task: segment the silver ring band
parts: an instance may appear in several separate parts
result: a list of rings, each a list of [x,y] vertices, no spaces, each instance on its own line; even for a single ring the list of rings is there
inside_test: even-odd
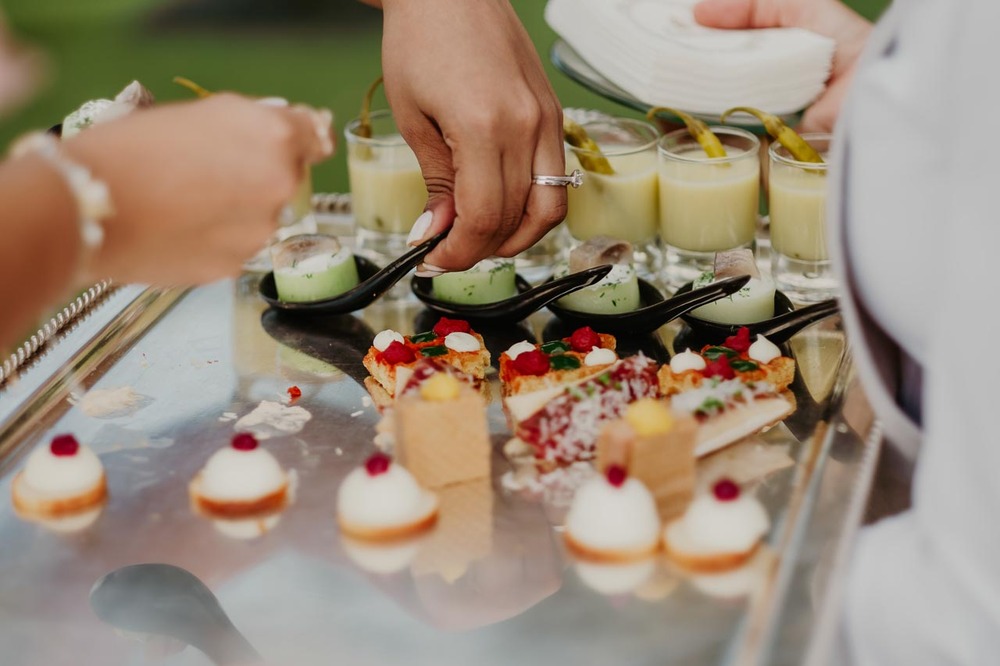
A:
[[[570,186],[577,188],[581,186],[583,182],[583,174],[579,169],[575,169],[571,174],[563,176],[532,175],[532,184],[551,186],[559,186],[563,187]]]

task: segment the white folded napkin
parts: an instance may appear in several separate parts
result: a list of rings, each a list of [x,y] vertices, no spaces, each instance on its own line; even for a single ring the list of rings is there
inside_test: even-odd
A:
[[[833,40],[802,29],[716,30],[695,23],[692,9],[698,0],[549,0],[545,15],[550,26],[592,66],[612,82],[645,103],[714,116],[735,105],[752,106],[777,114],[789,114],[804,108],[821,93],[829,75],[834,48]]]

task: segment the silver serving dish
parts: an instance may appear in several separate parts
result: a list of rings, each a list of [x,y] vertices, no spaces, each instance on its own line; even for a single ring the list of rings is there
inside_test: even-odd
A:
[[[800,408],[784,424],[702,463],[704,477],[724,471],[753,486],[774,520],[766,548],[752,570],[733,577],[692,578],[658,561],[645,568],[609,570],[575,562],[562,548],[560,493],[506,492],[501,478],[510,468],[500,452],[507,431],[495,384],[489,415],[495,449],[492,480],[449,491],[439,527],[403,567],[342,541],[333,516],[339,480],[372,452],[377,414],[361,384],[360,352],[369,333],[390,327],[411,333],[422,306],[415,302],[377,302],[359,314],[316,321],[314,326],[268,314],[251,277],[183,292],[123,287],[0,391],[0,480],[5,494],[30,449],[59,432],[73,432],[101,456],[109,479],[110,500],[92,527],[61,534],[16,517],[7,498],[0,502],[0,638],[4,666],[82,664],[109,666],[154,663],[151,653],[169,654],[164,664],[200,665],[257,655],[270,664],[593,664],[799,664],[826,644],[845,550],[858,519],[880,440],[870,421],[847,421],[841,405],[863,406],[836,317],[797,334],[790,344],[803,370],[793,386]],[[296,501],[267,532],[250,540],[191,512],[186,485],[212,452],[229,441],[236,421],[264,400],[278,401],[293,384],[303,391],[298,403],[313,416],[300,432],[268,439],[263,444],[299,476]],[[196,626],[213,628],[186,634],[165,620],[142,624],[159,594],[142,584],[111,591],[94,583],[130,579],[109,574],[140,563],[164,563],[187,571],[215,596],[220,612]],[[68,400],[73,394],[128,385],[145,398],[132,413],[95,418]],[[540,335],[550,316],[542,311],[507,336]],[[675,322],[657,332],[656,343],[669,348],[682,324]],[[180,583],[164,593],[184,598],[199,585]],[[162,580],[191,580],[182,573]]]

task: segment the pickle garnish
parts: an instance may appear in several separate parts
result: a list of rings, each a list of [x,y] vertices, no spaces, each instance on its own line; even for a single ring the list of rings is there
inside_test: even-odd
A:
[[[679,118],[683,121],[692,137],[699,143],[708,157],[713,158],[722,158],[727,156],[724,146],[719,139],[711,130],[705,122],[682,111],[667,107],[655,107],[647,111],[646,118],[653,121],[658,113],[662,112],[671,114]]]
[[[824,160],[816,150],[798,134],[784,123],[778,116],[750,107],[734,107],[724,112],[720,118],[724,124],[730,114],[738,112],[746,113],[757,117],[762,123],[767,132],[783,146],[787,149],[794,159],[800,162],[823,164]]]
[[[601,152],[597,144],[590,137],[582,126],[568,118],[564,117],[563,121],[564,137],[567,143],[578,149],[577,156],[582,167],[588,171],[608,175],[614,174],[614,170],[607,159]]]
[[[363,138],[371,138],[373,133],[370,117],[372,100],[377,89],[383,82],[383,77],[381,74],[368,88],[364,97],[359,115],[359,122],[355,132],[356,135]]]
[[[211,96],[213,93],[189,79],[181,76],[175,76],[172,81],[177,84],[191,91],[200,98],[205,98]]]

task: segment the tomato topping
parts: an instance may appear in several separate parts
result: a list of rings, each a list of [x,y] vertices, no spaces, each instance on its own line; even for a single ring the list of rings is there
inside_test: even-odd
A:
[[[393,341],[384,351],[380,352],[379,357],[385,362],[391,365],[395,365],[401,363],[409,363],[415,361],[416,357],[414,351],[409,347],[398,341]]]
[[[700,372],[703,376],[708,378],[717,377],[724,379],[732,379],[736,377],[736,372],[731,366],[728,356],[723,355],[712,361],[708,361],[706,367]]]
[[[549,371],[550,365],[550,360],[548,355],[538,350],[522,352],[513,362],[513,366],[517,372],[523,375],[529,375],[540,376],[545,374]]]
[[[740,495],[740,488],[733,480],[726,478],[717,481],[713,487],[713,493],[719,501],[730,501],[738,499]]]
[[[442,317],[432,329],[435,334],[440,337],[446,337],[449,333],[457,332],[470,333],[471,327],[467,321]]]
[[[370,476],[377,476],[388,471],[391,463],[389,456],[381,452],[376,452],[366,460],[364,465],[367,472]]]
[[[744,326],[739,328],[735,336],[727,337],[725,341],[724,346],[739,352],[745,352],[749,350],[751,342],[750,341],[750,333],[748,328]]]
[[[54,456],[63,457],[73,456],[78,452],[79,444],[75,437],[69,433],[63,435],[59,435],[53,438],[50,445],[50,451]]]
[[[287,389],[287,392],[290,398],[290,402],[293,403],[301,397],[302,393],[300,388],[296,386],[292,386]]]
[[[582,353],[586,353],[592,350],[593,347],[601,348],[601,337],[590,326],[580,328],[573,332],[570,338],[570,344],[573,350]]]
[[[623,485],[627,478],[627,471],[622,467],[618,465],[612,465],[606,469],[606,477],[609,483],[614,487],[618,488]]]
[[[257,448],[258,443],[255,437],[249,433],[238,433],[232,438],[231,445],[233,449],[241,451],[251,451]]]

